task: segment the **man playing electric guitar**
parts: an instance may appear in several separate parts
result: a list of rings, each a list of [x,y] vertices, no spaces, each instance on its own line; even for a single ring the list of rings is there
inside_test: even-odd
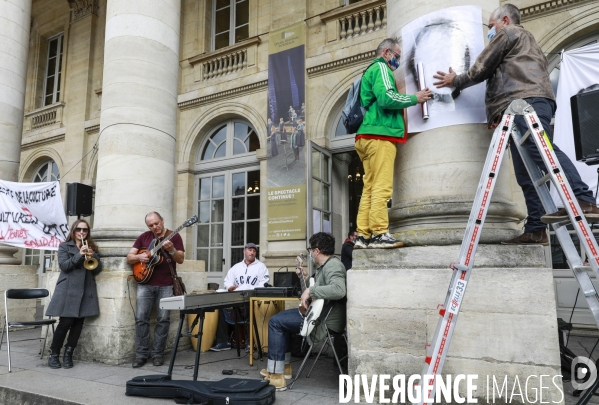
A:
[[[173,295],[173,283],[168,261],[175,271],[177,264],[182,264],[184,260],[184,245],[180,235],[176,234],[170,240],[166,241],[158,253],[162,256],[162,261],[154,266],[152,275],[145,284],[138,284],[136,302],[135,353],[135,359],[132,365],[133,368],[143,367],[148,358],[152,357],[154,366],[161,366],[163,362],[163,355],[170,324],[170,311],[159,309],[160,299]],[[143,248],[148,248],[155,239],[162,240],[167,234],[167,230],[164,226],[164,220],[158,212],[150,212],[144,218],[149,231],[145,232],[138,237],[127,256],[127,262],[132,265],[138,263],[148,263],[151,259],[146,251],[139,252]],[[157,321],[154,332],[154,341],[152,353],[149,352],[150,330],[150,317],[154,305],[156,305]]]
[[[331,234],[321,232],[313,235],[309,241],[310,245],[308,249],[311,261],[317,266],[314,285],[306,289],[301,296],[300,311],[305,312],[310,305],[310,300],[325,299],[323,320],[328,309],[332,307],[330,314],[327,319],[326,326],[333,331],[342,332],[345,328],[346,320],[345,305],[339,304],[346,295],[346,271],[344,266],[338,258],[334,256],[335,240]],[[286,389],[286,380],[293,378],[290,362],[291,356],[290,341],[292,335],[300,332],[304,318],[296,308],[278,313],[269,320],[268,347],[268,362],[267,369],[260,372],[279,392]],[[316,343],[324,339],[326,335],[325,323],[324,322],[315,327],[308,339],[312,343]]]

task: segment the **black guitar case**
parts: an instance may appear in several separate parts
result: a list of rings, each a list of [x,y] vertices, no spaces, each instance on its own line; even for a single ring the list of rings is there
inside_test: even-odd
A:
[[[206,381],[172,380],[169,375],[150,375],[135,377],[126,383],[126,396],[140,396],[154,398],[171,398],[178,404],[228,405],[267,405],[274,404],[276,388],[268,383],[268,381],[252,379],[226,378],[220,381]]]

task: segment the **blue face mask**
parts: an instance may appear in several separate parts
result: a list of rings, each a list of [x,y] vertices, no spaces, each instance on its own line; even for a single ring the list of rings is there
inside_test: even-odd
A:
[[[315,264],[315,260],[313,256],[312,258],[312,255],[310,255],[310,259],[313,264]]]
[[[387,62],[391,70],[395,71],[400,65],[400,61],[393,56],[388,62]]]
[[[493,39],[496,34],[496,30],[494,25],[488,32],[487,35],[489,42]]]

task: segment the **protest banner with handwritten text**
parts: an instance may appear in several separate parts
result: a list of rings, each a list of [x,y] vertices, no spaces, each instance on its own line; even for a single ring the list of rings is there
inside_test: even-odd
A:
[[[61,198],[59,182],[27,183],[12,182],[0,180],[0,243],[22,248],[52,250],[57,250],[60,243],[64,242],[69,232],[67,221]]]

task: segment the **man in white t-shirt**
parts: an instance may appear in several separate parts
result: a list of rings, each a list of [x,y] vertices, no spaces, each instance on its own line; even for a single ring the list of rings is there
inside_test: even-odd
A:
[[[264,264],[256,258],[257,254],[257,246],[253,243],[247,243],[244,247],[244,260],[234,265],[228,272],[224,280],[224,287],[229,291],[233,291],[252,290],[257,287],[264,287],[265,283],[269,282],[270,278],[268,270]],[[227,309],[219,311],[219,321],[216,336],[216,344],[209,350],[214,351],[219,351],[232,349],[229,340],[228,325],[225,319],[224,313]]]

